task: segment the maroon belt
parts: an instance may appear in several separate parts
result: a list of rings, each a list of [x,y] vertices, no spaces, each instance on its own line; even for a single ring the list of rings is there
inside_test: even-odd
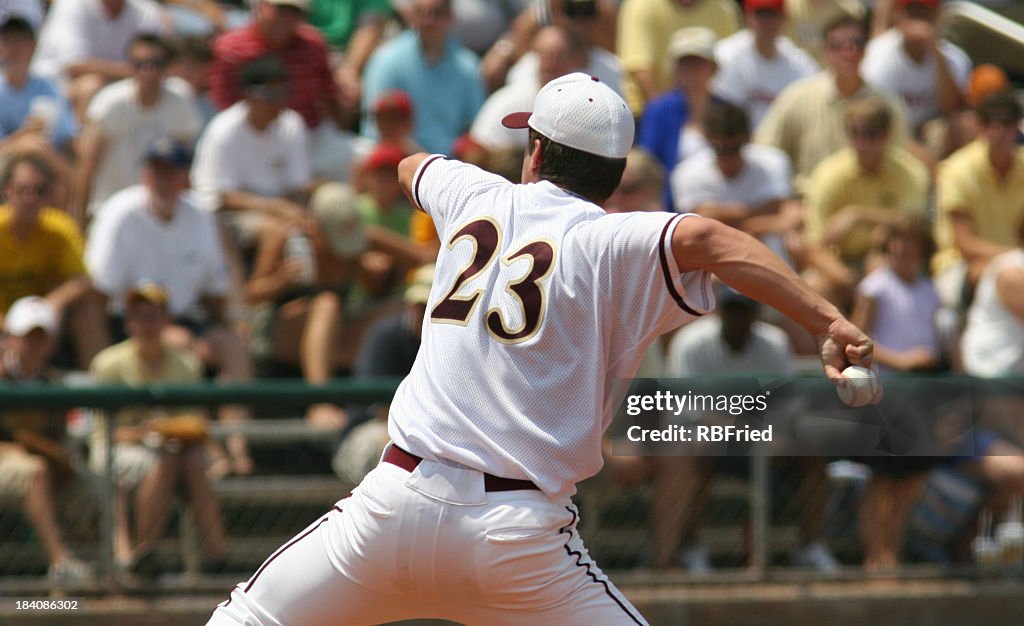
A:
[[[484,473],[484,484],[486,492],[499,492],[521,490],[540,490],[533,482],[526,480],[504,478]],[[383,461],[394,465],[411,472],[418,466],[423,459],[403,449],[392,443],[388,447],[383,457]]]

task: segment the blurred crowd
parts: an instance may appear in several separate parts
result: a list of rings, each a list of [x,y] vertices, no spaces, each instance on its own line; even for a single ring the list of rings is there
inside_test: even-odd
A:
[[[341,376],[403,376],[415,357],[436,254],[441,243],[428,216],[414,210],[398,185],[397,163],[417,150],[447,154],[518,181],[527,133],[499,123],[508,112],[528,110],[543,83],[574,70],[590,73],[623,94],[637,118],[637,140],[608,211],[686,211],[718,219],[758,237],[875,338],[877,367],[884,374],[946,371],[986,377],[1024,374],[1024,158],[1021,103],[1006,73],[994,65],[973,65],[966,52],[941,36],[941,0],[875,0],[871,9],[853,0],[0,0],[0,321],[3,331],[0,377],[13,385],[60,381],[68,372],[88,372],[96,382],[129,384],[292,377],[316,384]],[[116,559],[139,576],[160,571],[154,555],[173,493],[184,492],[207,544],[205,569],[223,569],[225,532],[209,480],[256,470],[245,437],[235,434],[220,448],[206,445],[203,411],[125,411],[113,416],[117,498]],[[680,376],[795,369],[800,355],[816,351],[810,336],[736,294],[722,294],[720,312],[663,339],[644,362],[646,376]],[[871,464],[872,479],[861,510],[866,564],[882,568],[898,564],[911,508],[938,466],[959,472],[1000,497],[1024,493],[1024,467],[1015,432],[1002,432],[951,462]],[[61,542],[52,496],[72,471],[60,444],[65,425],[31,411],[5,413],[0,429],[0,474],[6,494],[21,498],[57,579],[86,579],[90,569]],[[608,458],[627,482],[649,474],[655,488],[653,565],[705,571],[712,565],[695,532],[716,464],[692,458],[642,462]],[[325,403],[304,407],[312,426],[348,433],[334,467],[355,482],[386,441],[386,406],[357,409]],[[830,570],[837,566],[821,536],[827,490],[824,458],[795,463],[808,498],[795,563]],[[251,419],[251,407],[225,406],[217,417],[230,423]],[[106,441],[100,436],[89,445],[91,467],[106,466]]]

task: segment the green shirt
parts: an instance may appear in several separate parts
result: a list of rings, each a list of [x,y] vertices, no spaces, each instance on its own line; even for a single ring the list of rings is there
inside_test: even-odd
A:
[[[309,22],[319,30],[332,48],[346,49],[355,30],[366,20],[376,17],[387,17],[392,15],[389,0],[313,0],[308,18]]]
[[[363,224],[378,226],[408,238],[411,231],[412,207],[406,203],[402,202],[392,207],[387,211],[382,211],[376,204],[369,194],[365,193],[357,197],[357,207],[363,219]]]

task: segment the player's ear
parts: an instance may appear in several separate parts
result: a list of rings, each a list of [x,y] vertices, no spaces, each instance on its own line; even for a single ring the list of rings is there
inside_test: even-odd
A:
[[[528,170],[534,174],[539,175],[540,170],[543,158],[541,143],[540,139],[535,139],[532,152],[529,154],[528,161]]]

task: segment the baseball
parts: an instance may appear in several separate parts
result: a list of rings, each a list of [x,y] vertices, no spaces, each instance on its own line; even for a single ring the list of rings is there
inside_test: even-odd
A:
[[[878,402],[881,398],[882,386],[877,374],[873,370],[859,366],[850,366],[843,370],[841,379],[837,384],[836,391],[842,402],[853,407],[858,407]]]

